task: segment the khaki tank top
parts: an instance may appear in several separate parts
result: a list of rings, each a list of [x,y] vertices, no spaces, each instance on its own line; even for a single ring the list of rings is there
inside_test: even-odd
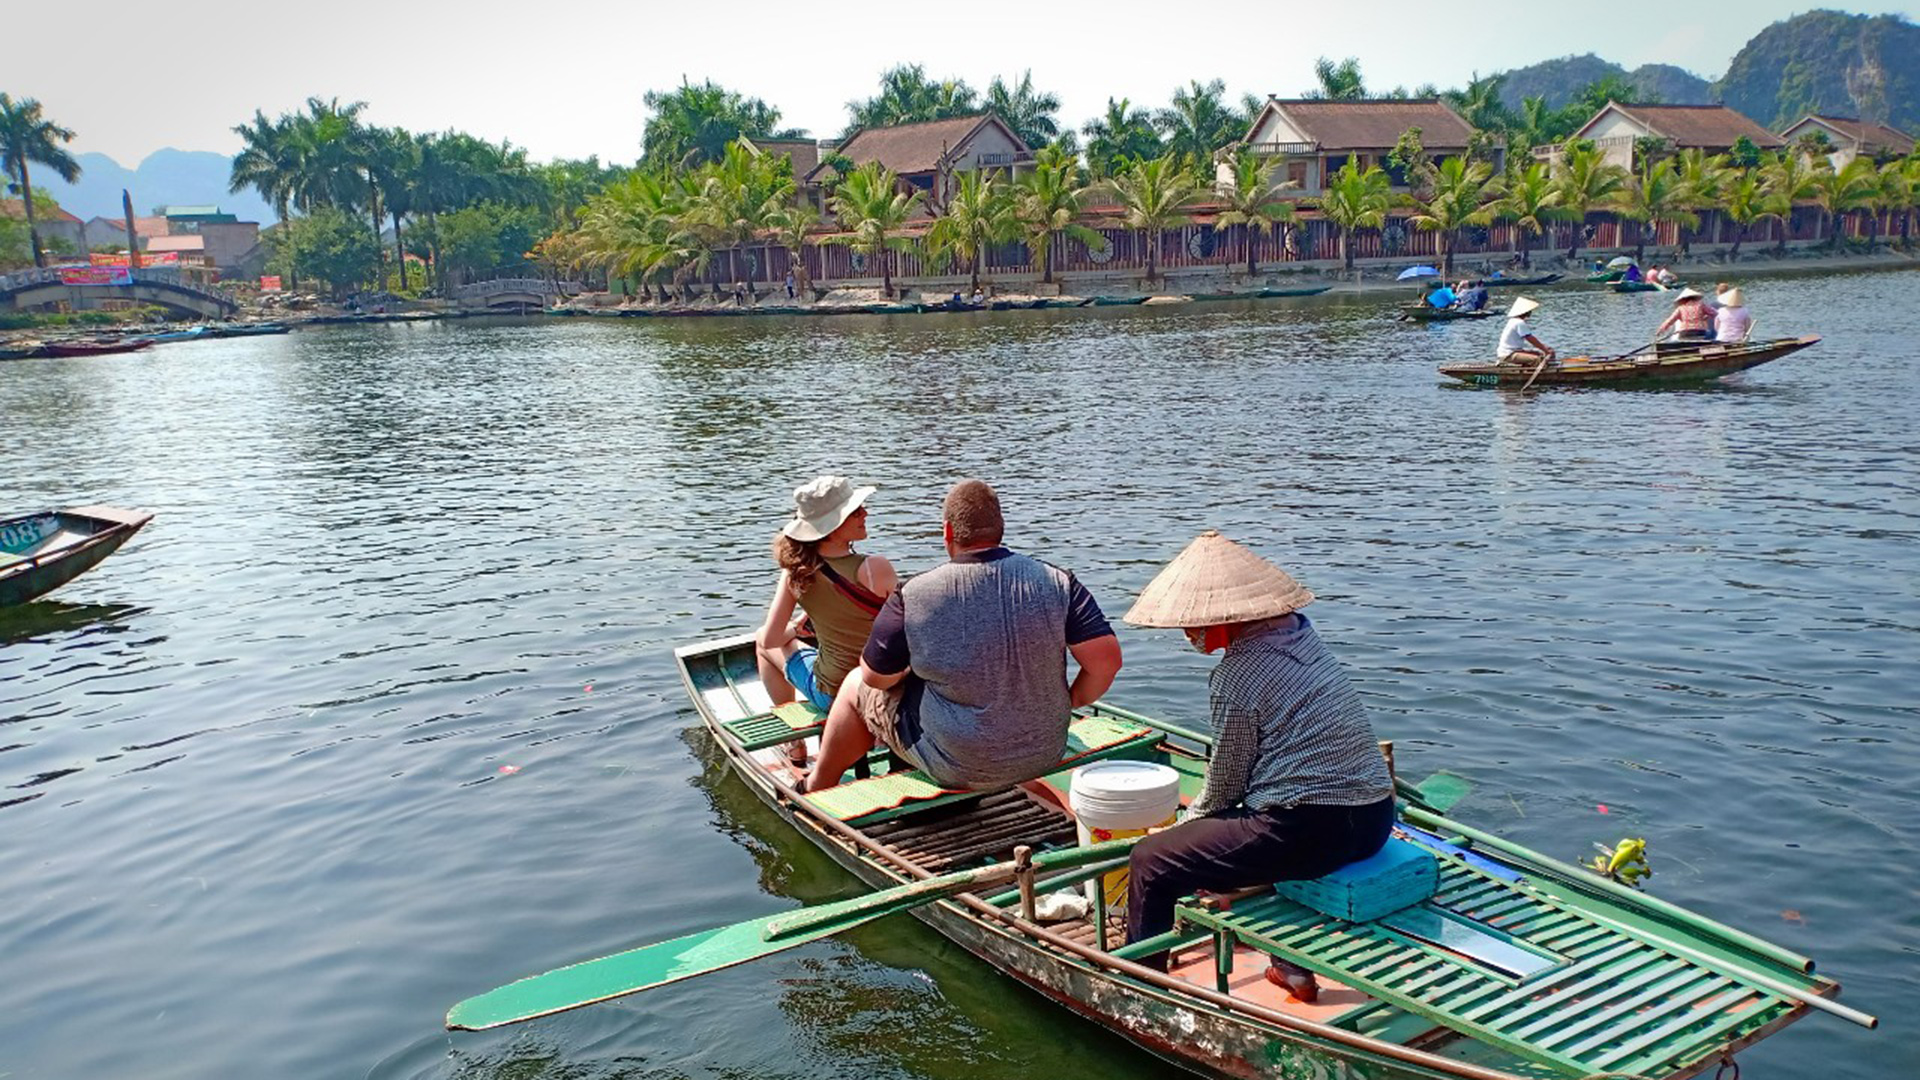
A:
[[[857,605],[822,575],[817,576],[798,601],[810,619],[818,637],[819,653],[815,672],[816,684],[828,695],[836,693],[842,680],[857,667],[875,618]],[[856,553],[823,560],[842,577],[857,584],[859,571],[867,556]]]

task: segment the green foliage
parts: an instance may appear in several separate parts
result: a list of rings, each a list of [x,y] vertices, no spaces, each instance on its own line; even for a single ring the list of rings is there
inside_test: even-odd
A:
[[[851,119],[843,138],[864,127],[881,127],[971,115],[981,111],[977,92],[961,79],[929,80],[921,64],[901,64],[883,73],[880,79],[880,92],[871,98],[847,103]]]
[[[1630,175],[1614,198],[1613,208],[1622,218],[1655,226],[1671,222],[1684,229],[1697,228],[1699,224],[1694,192],[1673,159],[1649,159],[1642,160],[1637,171]],[[1642,232],[1642,241],[1635,244],[1636,262],[1643,255],[1644,236]]]
[[[525,261],[531,251],[547,233],[546,220],[536,208],[485,201],[438,217],[438,244],[445,274],[462,276]]]
[[[1439,95],[1477,131],[1501,131],[1513,126],[1514,116],[1504,103],[1503,90],[1507,77],[1500,73],[1481,78],[1476,71],[1464,89],[1446,91]]]
[[[1489,204],[1501,194],[1498,182],[1493,179],[1490,164],[1459,157],[1449,157],[1426,169],[1423,188],[1432,194],[1412,202],[1414,211],[1410,219],[1417,228],[1439,232],[1443,274],[1452,275],[1454,244],[1459,229],[1468,225],[1485,224],[1492,220],[1494,212]]]
[[[26,312],[0,312],[0,330],[15,330],[22,329],[107,326],[147,318],[148,310],[118,312],[96,311],[50,314]]]
[[[1314,68],[1317,86],[1305,94],[1309,98],[1339,100],[1362,100],[1369,96],[1365,88],[1357,58],[1349,57],[1337,63],[1326,57],[1320,57],[1315,61]]]
[[[325,282],[337,296],[346,293],[375,276],[380,257],[377,239],[363,221],[336,208],[322,207],[303,217],[297,217],[273,230],[278,250],[271,261],[276,268],[303,278]]]
[[[1821,112],[1887,122],[1908,131],[1920,124],[1920,28],[1898,15],[1869,16],[1816,9],[1763,28],[1736,54],[1716,88],[1725,104],[1776,131],[1810,112]]]
[[[1147,111],[1132,107],[1130,100],[1108,98],[1105,115],[1087,123],[1081,130],[1088,138],[1086,153],[1088,165],[1095,178],[1106,178],[1126,167],[1129,162],[1150,159],[1162,155],[1164,148]]]
[[[1121,207],[1123,219],[1128,226],[1141,230],[1147,246],[1147,280],[1155,281],[1165,230],[1189,222],[1184,210],[1202,197],[1202,187],[1179,154],[1169,153],[1159,158],[1132,162],[1125,170],[1108,181],[1108,186]]]
[[[1380,228],[1393,202],[1390,179],[1383,169],[1371,165],[1362,170],[1351,158],[1342,168],[1326,179],[1324,193],[1313,201],[1323,217],[1341,230],[1341,255],[1345,268],[1351,270],[1353,265],[1350,238],[1355,230]]]
[[[1056,95],[1034,90],[1030,71],[1025,71],[1017,83],[1009,84],[996,76],[988,86],[986,108],[1002,120],[1031,148],[1037,149],[1048,144],[1061,134],[1057,118],[1061,103]]]
[[[0,215],[0,272],[31,265],[32,255],[28,230],[24,220]]]
[[[1762,162],[1762,153],[1747,135],[1740,135],[1730,147],[1727,157],[1731,165],[1744,169],[1758,168]]]
[[[793,129],[778,130],[780,111],[757,98],[746,97],[708,80],[698,85],[683,81],[680,87],[666,91],[647,91],[642,98],[652,113],[643,129],[642,145],[644,162],[654,166],[666,165],[685,168],[722,159],[726,147],[741,138],[802,137],[803,133]]]
[[[1244,133],[1246,122],[1239,114],[1224,104],[1225,87],[1223,80],[1215,79],[1208,83],[1192,81],[1186,86],[1175,90],[1169,107],[1155,114],[1154,123],[1163,137],[1166,150],[1181,158],[1185,167],[1198,169],[1207,167],[1214,151],[1236,140]]]
[[[1548,225],[1558,214],[1561,194],[1555,187],[1546,163],[1534,162],[1509,172],[1502,196],[1490,207],[1497,219],[1514,222],[1516,241],[1523,266],[1530,266],[1529,246],[1531,237],[1545,232]]]
[[[833,196],[832,207],[846,233],[828,239],[832,243],[844,244],[878,262],[881,268],[883,293],[892,294],[889,252],[910,247],[910,241],[899,233],[919,201],[920,194],[901,191],[897,175],[876,162],[869,162],[845,177]]]
[[[969,171],[960,173],[942,214],[932,225],[927,235],[929,249],[936,259],[945,260],[957,254],[967,258],[973,288],[979,289],[986,246],[1010,240],[1018,235],[1019,223],[1014,217],[1011,193],[996,171]]]
[[[1576,140],[1565,148],[1554,175],[1554,185],[1560,213],[1575,226],[1567,258],[1572,259],[1577,255],[1582,237],[1582,226],[1590,212],[1610,204],[1624,188],[1627,180],[1626,170],[1605,161],[1604,156],[1590,141]]]
[[[73,140],[74,132],[45,119],[41,105],[37,100],[28,98],[16,101],[5,93],[0,93],[0,169],[27,206],[29,241],[34,262],[42,265],[39,237],[33,219],[39,205],[31,184],[31,166],[44,166],[69,183],[76,181],[81,173],[78,162],[62,145]]]
[[[1291,181],[1276,182],[1275,177],[1281,163],[1279,158],[1259,155],[1243,148],[1234,158],[1231,182],[1214,194],[1223,207],[1215,220],[1219,228],[1242,228],[1246,243],[1248,277],[1257,271],[1257,238],[1278,224],[1291,223],[1296,216],[1293,203],[1280,198],[1278,192],[1293,185]]]

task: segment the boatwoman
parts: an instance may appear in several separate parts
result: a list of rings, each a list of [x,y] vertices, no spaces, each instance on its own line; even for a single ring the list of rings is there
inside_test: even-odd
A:
[[[1131,852],[1127,917],[1129,942],[1170,931],[1176,900],[1199,889],[1225,890],[1280,881],[1316,878],[1377,853],[1388,839],[1394,816],[1391,778],[1362,703],[1340,663],[1324,648],[1311,622],[1298,612],[1315,598],[1301,583],[1250,550],[1209,529],[1197,538],[1145,588],[1124,621],[1138,626],[1180,628],[1198,650],[1223,654],[1209,681],[1213,749],[1202,790],[1184,822],[1140,841]],[[1141,961],[1164,969],[1165,953]]]
[[[1538,302],[1523,296],[1515,299],[1510,307],[1508,320],[1503,328],[1496,351],[1496,359],[1504,364],[1555,358],[1555,351],[1532,334],[1527,322],[1527,317],[1541,306]]]
[[[854,487],[845,476],[821,476],[794,491],[795,514],[774,539],[773,554],[781,574],[756,642],[760,677],[775,705],[792,702],[797,694],[824,712],[829,709],[843,678],[857,666],[877,614],[898,583],[895,569],[885,557],[857,554],[851,544],[868,537],[866,501],[877,489],[871,486]],[[804,766],[804,743],[788,746],[789,759]],[[819,645],[809,645],[799,639],[807,622]]]

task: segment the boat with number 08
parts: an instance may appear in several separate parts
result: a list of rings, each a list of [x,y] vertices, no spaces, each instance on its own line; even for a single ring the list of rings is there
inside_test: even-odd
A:
[[[801,795],[783,746],[801,738],[816,750],[823,717],[808,705],[773,706],[759,680],[751,635],[676,649],[677,666],[704,725],[740,779],[798,832],[877,893],[709,932],[538,975],[454,1006],[450,1028],[488,1028],[621,996],[755,958],[894,911],[908,910],[998,972],[1189,1072],[1209,1077],[1504,1080],[1625,1074],[1656,1080],[1693,1076],[1817,1009],[1872,1027],[1874,1019],[1831,1001],[1839,984],[1815,973],[1810,959],[1441,816],[1414,788],[1402,785],[1401,820],[1386,852],[1324,878],[1181,903],[1173,932],[1127,946],[1103,888],[1079,911],[1043,921],[1041,899],[1123,868],[1125,839],[1079,848],[1069,786],[1076,766],[1102,760],[1154,761],[1178,771],[1186,801],[1199,791],[1210,739],[1202,733],[1103,703],[1076,710],[1066,752],[1052,773],[1023,785],[987,791],[950,791],[877,750],[839,787]],[[1316,973],[1318,998],[1303,1002],[1264,976],[1275,957]],[[1138,960],[1168,950],[1165,973]]]
[[[0,606],[23,604],[53,591],[103,561],[151,520],[152,514],[106,506],[88,506],[41,512],[0,520]]]

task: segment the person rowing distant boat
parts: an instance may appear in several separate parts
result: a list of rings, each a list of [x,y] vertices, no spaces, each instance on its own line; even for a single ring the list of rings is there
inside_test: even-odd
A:
[[[1509,317],[1502,330],[1496,352],[1496,359],[1503,363],[1518,363],[1528,361],[1552,360],[1557,352],[1531,333],[1527,320],[1528,316],[1540,307],[1539,302],[1523,296],[1515,299],[1509,309]]]

